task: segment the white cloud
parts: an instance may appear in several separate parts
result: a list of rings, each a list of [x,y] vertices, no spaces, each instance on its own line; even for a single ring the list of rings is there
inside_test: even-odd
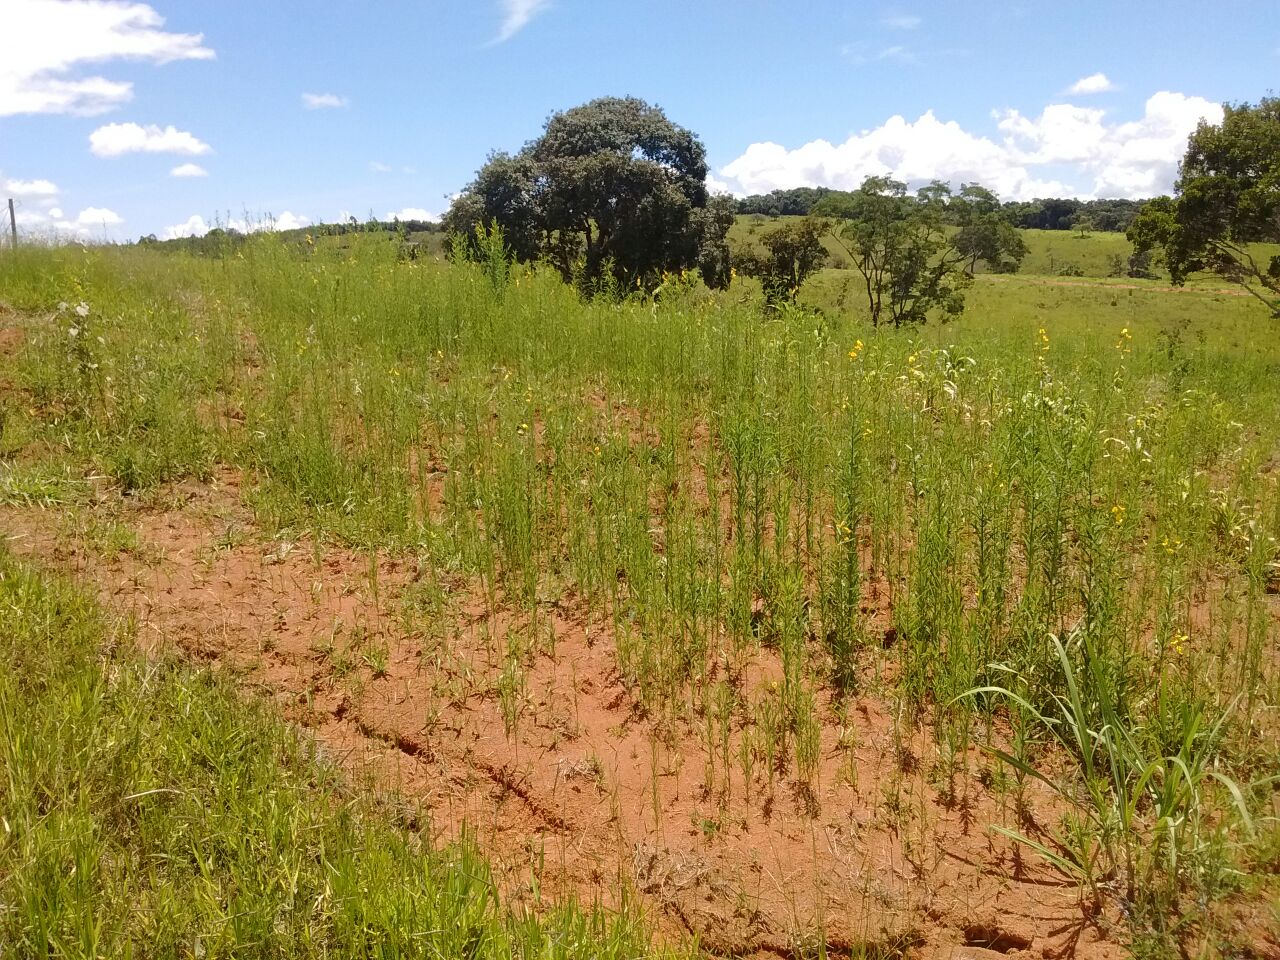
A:
[[[903,14],[897,15],[889,15],[882,18],[880,22],[884,26],[892,29],[911,30],[915,29],[920,26],[923,21],[921,17],[917,15]]]
[[[515,36],[538,14],[549,6],[549,0],[499,0],[503,18],[498,35],[491,41],[491,45],[501,44]]]
[[[189,178],[204,177],[209,174],[204,168],[194,163],[185,163],[173,168],[170,172],[170,176],[180,178]]]
[[[732,194],[734,191],[732,185],[724,181],[709,173],[705,180],[706,187],[711,194]]]
[[[162,239],[203,236],[215,227],[246,233],[284,231],[302,228],[313,224],[312,218],[285,211],[277,216],[269,214],[259,217],[230,218],[224,222],[220,220],[210,225],[200,214],[193,214],[185,222],[166,228],[161,235]]]
[[[201,215],[195,213],[183,223],[168,227],[163,231],[161,239],[169,240],[185,237],[202,236],[209,231],[210,227]]]
[[[63,214],[59,204],[60,190],[56,184],[46,179],[34,179],[28,180],[7,178],[0,173],[0,205],[5,197],[15,199],[17,223],[22,225],[47,227],[50,221],[63,220]]]
[[[1143,197],[1171,191],[1190,134],[1202,119],[1219,124],[1224,116],[1221,105],[1206,99],[1163,90],[1148,98],[1141,120],[1109,124],[1105,111],[1080,108],[1067,105],[1050,105],[1034,120],[1010,110],[1000,116],[999,128],[1007,134],[1006,144],[1014,154],[1035,165],[1067,164],[1075,166],[1083,177],[1092,178],[1087,187],[1082,184],[1077,193],[1084,196]]]
[[[54,205],[44,210],[32,209],[20,209],[16,215],[17,224],[27,233],[53,238],[65,238],[69,236],[84,239],[94,236],[112,236],[110,228],[124,223],[124,219],[113,210],[102,207],[89,207],[82,209],[75,218],[67,218],[60,207]]]
[[[913,123],[895,115],[880,127],[851,137],[840,145],[819,139],[792,150],[775,143],[756,143],[717,173],[720,180],[736,193],[760,193],[800,186],[826,186],[854,190],[870,175],[889,175],[915,184],[938,178],[984,183],[1006,197],[1054,194],[1060,187],[1059,183],[1037,181],[1025,167],[1011,161],[1007,148],[986,138],[967,132],[954,122],[942,122],[930,110]]]
[[[1161,92],[1148,99],[1141,120],[1118,123],[1110,121],[1106,111],[1063,104],[1048,105],[1034,118],[1011,109],[995,115],[1001,140],[967,131],[954,121],[943,122],[930,110],[912,123],[897,115],[879,127],[852,136],[838,145],[819,139],[793,149],[769,142],[751,144],[742,155],[720,169],[708,182],[739,195],[803,186],[855,189],[869,175],[888,175],[917,186],[936,178],[955,183],[978,181],[1010,200],[1052,196],[1145,197],[1170,190],[1189,135],[1202,117],[1220,123],[1223,111],[1217,103],[1177,93]]]
[[[51,218],[47,214],[20,209],[15,212],[15,218],[18,228],[47,228],[51,222]],[[62,211],[58,210],[58,220],[62,219],[61,215]]]
[[[310,93],[303,93],[301,97],[303,105],[307,110],[342,108],[350,105],[347,97],[329,93],[318,94]]]
[[[132,122],[107,124],[93,131],[89,136],[91,152],[100,157],[115,157],[134,152],[200,155],[211,152],[211,147],[188,132],[178,130],[171,125],[164,128],[154,125],[143,126]]]
[[[405,221],[409,220],[430,221],[438,220],[438,216],[422,208],[405,207],[399,211],[388,212],[383,219],[387,221],[397,220]]]
[[[250,228],[250,232],[256,232],[274,230],[283,231],[301,228],[311,225],[313,221],[309,217],[302,215],[296,215],[288,211],[285,211],[277,217],[269,217],[265,223]]]
[[[27,114],[60,114],[93,115],[109,110],[132,99],[132,83],[98,76],[68,76],[80,65],[120,59],[149,61],[158,64],[187,59],[213,59],[215,52],[203,45],[203,35],[163,32],[164,19],[148,4],[115,0],[5,0],[5,43],[0,62],[0,116]]]
[[[78,215],[75,222],[77,226],[86,228],[117,225],[123,223],[123,218],[113,211],[107,208],[88,207],[82,210]]]
[[[46,179],[32,180],[21,180],[0,178],[0,190],[3,190],[5,196],[12,197],[16,199],[56,197],[60,189],[52,182]]]
[[[377,161],[370,161],[369,167],[372,172],[379,173],[389,173],[392,171],[392,167],[384,163]]]
[[[1083,95],[1107,92],[1115,89],[1115,85],[1104,73],[1098,72],[1078,79],[1068,90],[1069,94]]]

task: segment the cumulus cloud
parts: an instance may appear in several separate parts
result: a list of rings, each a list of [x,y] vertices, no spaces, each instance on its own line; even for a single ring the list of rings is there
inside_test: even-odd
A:
[[[296,215],[288,211],[285,211],[277,217],[268,217],[264,223],[249,227],[251,232],[269,231],[271,230],[284,231],[310,226],[313,222],[311,218],[304,215]]]
[[[84,208],[74,217],[69,217],[64,213],[60,188],[49,179],[24,179],[10,178],[0,174],[0,196],[12,197],[16,203],[15,217],[17,224],[24,232],[58,239],[70,236],[84,238],[94,234],[110,235],[109,228],[123,223],[124,219],[110,208],[89,206]]]
[[[384,163],[377,161],[370,161],[369,167],[372,172],[379,173],[389,173],[392,171],[392,167]]]
[[[170,172],[170,176],[178,178],[193,178],[204,177],[208,175],[207,170],[200,166],[194,163],[184,163],[173,168]]]
[[[161,239],[176,239],[186,237],[196,237],[205,235],[211,228],[201,215],[193,214],[185,222],[166,228],[162,233]]]
[[[538,14],[549,6],[549,0],[499,0],[503,18],[498,35],[491,41],[491,45],[501,44],[515,36]]]
[[[434,221],[439,217],[423,208],[406,207],[398,211],[389,212],[385,215],[384,219],[388,221],[397,220],[406,221],[410,220],[425,221]]]
[[[91,152],[100,157],[116,157],[133,152],[199,155],[211,152],[211,147],[188,132],[178,130],[172,125],[162,128],[156,125],[143,126],[131,122],[107,124],[93,131],[89,138]]]
[[[8,178],[0,173],[0,198],[7,197],[15,199],[17,223],[21,226],[47,227],[51,221],[60,221],[64,219],[59,200],[60,188],[48,179],[26,179]]]
[[[113,211],[107,208],[91,207],[81,210],[75,221],[77,225],[83,227],[108,226],[117,225],[123,223],[123,218]]]
[[[1188,137],[1202,120],[1217,124],[1223,120],[1222,105],[1199,97],[1164,91],[1152,95],[1146,102],[1143,117],[1132,122],[1110,123],[1105,111],[1058,105],[1047,106],[1037,118],[1028,118],[1013,110],[1000,114],[998,127],[1007,135],[1006,143],[1011,151],[1032,165],[1073,164],[1087,180],[1077,192],[1082,196],[1143,197],[1171,191]]]
[[[852,190],[869,175],[888,175],[916,186],[937,178],[954,183],[978,181],[1010,199],[1058,196],[1145,197],[1170,190],[1188,137],[1202,117],[1212,123],[1222,120],[1222,107],[1206,99],[1161,91],[1147,100],[1141,120],[1115,123],[1104,110],[1057,103],[1044,108],[1038,116],[1026,116],[1013,109],[995,113],[999,138],[974,133],[929,111],[913,122],[896,115],[877,128],[856,134],[838,145],[819,139],[792,149],[770,142],[756,143],[710,178],[709,184],[740,195],[804,186],[825,186]]]
[[[111,236],[110,228],[124,223],[124,219],[113,210],[103,207],[88,207],[81,210],[75,218],[67,218],[60,207],[55,206],[44,210],[34,209],[24,209],[16,213],[17,225],[27,233],[56,238],[74,237],[84,239],[94,236]]]
[[[893,29],[910,30],[918,28],[923,21],[919,15],[902,14],[884,16],[880,21],[883,26]]]
[[[29,180],[7,179],[0,177],[0,187],[5,195],[16,199],[57,197],[60,189],[52,182],[46,179]]]
[[[122,0],[5,0],[6,43],[0,61],[0,116],[27,114],[97,115],[132,99],[133,84],[96,75],[75,76],[76,68],[86,64],[123,59],[165,64],[176,60],[213,59],[216,53],[203,44],[203,35],[162,31],[164,20],[150,5]]]
[[[735,192],[732,184],[720,179],[713,174],[708,173],[705,182],[708,191],[714,194],[732,194]]]
[[[751,144],[743,155],[721,169],[717,178],[734,193],[747,194],[803,186],[827,186],[842,189],[855,189],[870,175],[889,175],[914,184],[939,179],[982,182],[1004,196],[1047,195],[1060,191],[1060,183],[1036,180],[1025,166],[1012,161],[1007,148],[985,137],[972,134],[953,121],[943,122],[930,110],[913,123],[895,115],[878,128],[858,134],[838,145],[819,139],[794,149],[770,142]]]
[[[267,214],[259,217],[230,218],[224,221],[219,220],[210,225],[200,214],[194,214],[182,223],[167,227],[161,234],[161,239],[171,239],[203,236],[215,227],[246,233],[253,233],[294,230],[313,224],[312,218],[286,211],[278,215]]]
[[[1104,73],[1098,72],[1078,79],[1068,90],[1068,94],[1083,95],[1106,92],[1115,89],[1114,83]]]
[[[303,93],[301,97],[303,105],[308,110],[343,108],[349,105],[348,98],[331,93],[316,94],[312,93]]]

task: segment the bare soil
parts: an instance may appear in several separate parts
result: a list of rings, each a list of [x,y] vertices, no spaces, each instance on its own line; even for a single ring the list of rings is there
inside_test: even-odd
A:
[[[1031,790],[1020,815],[984,785],[986,760],[973,750],[949,776],[931,731],[902,724],[888,695],[867,693],[844,712],[822,703],[822,760],[812,785],[757,769],[748,785],[736,760],[740,731],[734,730],[727,788],[720,767],[707,790],[704,727],[700,717],[649,717],[618,676],[612,624],[599,622],[571,599],[538,605],[535,614],[488,602],[476,584],[460,577],[444,585],[444,603],[422,608],[414,560],[262,536],[241,499],[239,478],[228,471],[209,484],[182,484],[141,505],[107,497],[97,510],[136,531],[136,546],[108,555],[53,510],[0,508],[0,526],[15,551],[72,571],[94,586],[110,609],[136,618],[136,641],[153,654],[177,647],[184,655],[234,675],[244,689],[267,697],[351,775],[401,797],[417,823],[443,841],[468,833],[490,857],[506,897],[528,903],[568,896],[613,907],[632,894],[664,937],[697,936],[704,949],[724,955],[795,955],[822,942],[836,955],[862,955],[863,946],[898,949],[921,958],[1012,956],[1124,957],[1113,918],[1093,916],[1074,886],[987,828],[994,822],[1029,830],[1056,817],[1047,794]],[[748,700],[781,674],[775,652],[763,648],[733,682]],[[520,642],[523,685],[504,711],[501,678],[513,639]]]

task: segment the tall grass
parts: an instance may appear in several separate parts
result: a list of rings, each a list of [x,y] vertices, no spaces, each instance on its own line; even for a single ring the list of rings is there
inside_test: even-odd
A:
[[[202,259],[139,250],[21,251],[0,263],[0,291],[25,331],[4,403],[2,496],[10,500],[81,497],[91,475],[135,491],[225,465],[241,470],[262,525],[415,556],[424,579],[457,574],[479,583],[490,611],[522,610],[535,644],[545,605],[570,594],[610,629],[617,669],[649,716],[688,719],[702,731],[707,794],[758,798],[781,778],[813,783],[848,699],[872,692],[893,700],[908,723],[928,721],[949,764],[963,768],[971,733],[1003,720],[1016,693],[1015,745],[1050,737],[1082,763],[1122,761],[1139,776],[1084,770],[1089,797],[1067,832],[1106,827],[1108,837],[1058,864],[1110,885],[1122,874],[1092,861],[1119,848],[1124,882],[1171,897],[1249,860],[1252,840],[1226,823],[1271,803],[1260,773],[1276,761],[1274,626],[1268,591],[1275,588],[1280,499],[1272,464],[1280,435],[1280,352],[1262,314],[1244,299],[1109,288],[1049,288],[978,281],[967,317],[949,326],[872,333],[857,316],[787,309],[762,315],[752,289],[736,285],[724,295],[672,281],[657,299],[582,298],[554,277],[488,252],[481,264],[398,263],[393,244],[357,237],[346,248],[295,247],[261,236],[227,257]],[[509,732],[522,724],[523,649],[507,647],[499,690]],[[759,659],[777,664],[778,682],[749,691],[722,685]],[[1082,676],[1113,717],[1075,716],[1071,676]],[[1139,853],[1121,847],[1133,816],[1160,826]],[[1077,637],[1081,658],[1062,660],[1049,637]],[[1023,778],[1039,769],[1015,746],[1004,759]]]

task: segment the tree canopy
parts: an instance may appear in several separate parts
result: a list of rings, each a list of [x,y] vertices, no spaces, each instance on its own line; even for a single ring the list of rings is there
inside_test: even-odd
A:
[[[1047,198],[1025,201],[997,202],[1001,217],[1015,227],[1024,229],[1071,230],[1080,214],[1086,215],[1096,230],[1106,232],[1122,232],[1128,229],[1142,205],[1142,201],[1126,199],[1103,199],[1084,201],[1071,198]],[[830,204],[849,198],[854,191],[840,190],[824,187],[801,187],[748,196],[734,201],[739,215],[759,215],[778,216],[818,214],[830,209]]]
[[[1263,261],[1248,245],[1259,242],[1280,242],[1280,97],[1263,99],[1256,105],[1226,105],[1221,125],[1201,123],[1189,139],[1174,197],[1157,198],[1146,205],[1128,233],[1138,256],[1160,248],[1175,285],[1183,283],[1190,273],[1207,269],[1243,286],[1280,316],[1280,254]]]
[[[826,261],[826,251],[822,244],[822,237],[828,227],[825,222],[812,217],[787,224],[763,236],[760,241],[763,252],[750,249],[742,249],[734,251],[734,263],[747,275],[759,278],[768,306],[774,307],[783,302],[794,302],[804,281]]]
[[[964,184],[958,195],[952,198],[948,206],[948,219],[958,227],[951,239],[954,248],[967,264],[967,270],[972,276],[979,262],[984,262],[992,272],[1001,273],[1016,272],[1028,252],[1026,244],[1017,228],[1004,216],[998,197],[991,191],[977,184]]]
[[[958,268],[965,258],[949,239],[946,227],[955,218],[957,199],[946,184],[937,181],[909,196],[905,184],[885,177],[869,177],[858,190],[840,198],[826,197],[814,210],[839,219],[832,238],[844,249],[864,281],[871,324],[892,323],[895,327],[925,322],[932,311],[940,313],[944,319],[958,315],[964,309],[964,288],[971,279]]]
[[[602,98],[551,116],[542,134],[516,154],[494,153],[452,205],[445,222],[450,231],[471,236],[477,224],[499,224],[514,255],[522,260],[542,259],[555,266],[564,278],[592,290],[607,282],[622,288],[656,288],[664,272],[699,267],[708,285],[723,286],[728,280],[728,255],[725,237],[733,219],[730,200],[710,197],[706,186],[707,166],[704,146],[692,132],[670,121],[661,109],[636,98]]]

